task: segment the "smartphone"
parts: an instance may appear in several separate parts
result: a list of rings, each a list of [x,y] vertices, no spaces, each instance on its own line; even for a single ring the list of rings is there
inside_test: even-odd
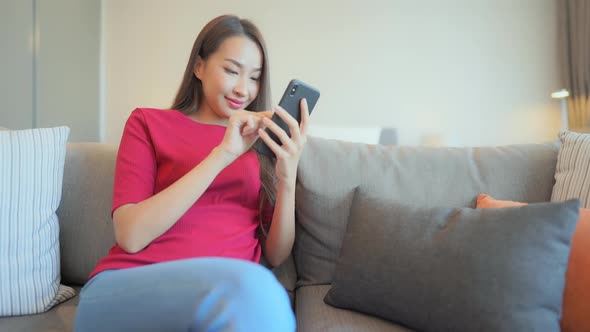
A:
[[[279,105],[289,113],[292,117],[296,119],[298,123],[301,123],[301,116],[300,103],[301,99],[305,98],[307,102],[309,114],[311,114],[320,96],[319,90],[297,79],[293,79],[288,84],[280,100]],[[261,138],[257,142],[256,150],[264,154],[274,157],[274,153]],[[287,124],[276,112],[271,119],[274,122],[286,132],[291,138],[291,134]],[[268,127],[266,131],[269,135],[278,145],[282,145],[280,138],[273,133]]]

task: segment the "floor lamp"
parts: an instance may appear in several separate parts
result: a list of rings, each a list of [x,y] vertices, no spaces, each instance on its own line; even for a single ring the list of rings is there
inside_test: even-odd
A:
[[[561,130],[563,131],[567,131],[568,129],[568,119],[567,100],[565,100],[569,97],[569,93],[566,89],[562,89],[562,90],[551,93],[551,97],[555,99],[559,99],[561,103]]]

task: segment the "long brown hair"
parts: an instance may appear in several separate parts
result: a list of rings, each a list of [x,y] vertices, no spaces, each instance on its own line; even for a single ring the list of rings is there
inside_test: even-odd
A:
[[[264,40],[259,30],[251,21],[231,15],[224,15],[216,18],[207,23],[195,40],[185,71],[182,81],[171,108],[188,115],[197,111],[204,98],[202,83],[194,74],[198,58],[205,60],[218,49],[225,39],[235,36],[244,36],[256,43],[261,51],[263,58],[258,93],[256,97],[248,107],[248,110],[257,112],[270,110],[270,85],[268,65],[268,56]],[[267,232],[266,225],[270,225],[270,220],[265,220],[264,210],[268,204],[274,205],[276,200],[276,177],[274,173],[274,161],[266,155],[256,152],[260,163],[260,174],[261,186],[259,210],[259,235],[266,236]]]

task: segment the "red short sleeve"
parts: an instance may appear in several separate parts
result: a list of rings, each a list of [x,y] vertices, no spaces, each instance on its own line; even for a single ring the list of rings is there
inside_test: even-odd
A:
[[[156,171],[156,159],[154,149],[147,124],[144,115],[140,109],[135,109],[131,114],[126,123],[118,151],[116,163],[114,182],[113,199],[111,214],[119,207],[126,204],[140,202],[154,195]]]

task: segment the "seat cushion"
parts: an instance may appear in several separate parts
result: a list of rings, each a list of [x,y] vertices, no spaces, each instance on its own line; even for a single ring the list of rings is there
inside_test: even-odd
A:
[[[0,331],[21,332],[68,332],[73,331],[73,324],[79,299],[79,295],[76,296],[62,303],[57,305],[48,311],[40,314],[9,317],[0,318]],[[77,294],[79,294],[81,287],[73,287]]]
[[[319,285],[315,286],[304,286],[297,289],[296,294],[296,302],[297,324],[299,332],[319,331],[326,332],[354,332],[358,331],[371,332],[408,332],[412,330],[406,328],[389,322],[379,318],[348,310],[334,308],[324,303],[324,297],[332,285]]]

